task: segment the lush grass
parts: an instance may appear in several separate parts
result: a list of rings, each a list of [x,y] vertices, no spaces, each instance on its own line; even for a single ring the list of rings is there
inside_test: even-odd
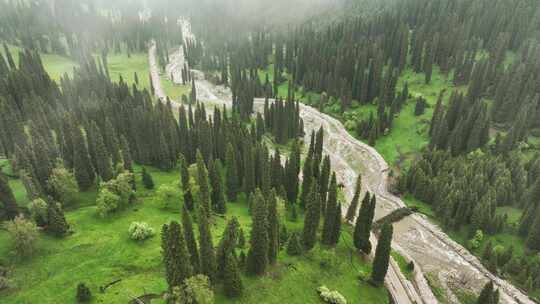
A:
[[[169,78],[163,75],[160,76],[163,90],[164,90],[166,95],[171,99],[176,101],[180,101],[182,100],[182,96],[185,95],[188,99],[191,91],[191,85],[187,85],[177,84],[173,83]]]
[[[137,173],[137,203],[105,220],[97,216],[94,204],[95,191],[82,194],[80,207],[67,210],[66,215],[74,233],[60,240],[43,234],[38,241],[36,254],[28,260],[20,261],[14,255],[7,233],[0,230],[0,264],[11,265],[12,288],[0,292],[1,303],[32,303],[39,299],[40,303],[72,303],[74,299],[76,285],[80,282],[86,282],[95,296],[93,303],[125,303],[133,297],[148,293],[160,294],[167,288],[161,259],[159,231],[162,225],[172,220],[180,221],[181,191],[177,192],[179,205],[165,210],[154,198],[154,192],[144,189]],[[232,300],[224,298],[220,285],[216,287],[217,303],[319,303],[315,289],[321,285],[340,291],[351,303],[387,303],[387,296],[384,288],[375,288],[357,279],[359,272],[370,272],[370,265],[360,259],[352,248],[350,227],[345,227],[339,244],[335,251],[336,267],[326,269],[320,265],[327,252],[319,248],[301,257],[290,257],[281,251],[278,264],[272,267],[265,276],[258,278],[244,277],[245,294],[241,299]],[[241,195],[239,201],[228,204],[227,218],[234,216],[238,218],[248,238],[251,219],[248,213],[246,199]],[[127,230],[132,221],[145,221],[156,230],[157,235],[143,242],[130,241]],[[148,168],[158,189],[161,184],[178,183],[179,175],[177,171],[167,173]],[[213,224],[214,245],[217,244],[226,223],[226,218],[214,217]],[[283,219],[290,231],[302,229],[301,217],[296,223]],[[108,288],[105,293],[99,293],[99,287],[118,279],[123,280]],[[140,173],[140,166],[135,170]]]
[[[428,284],[434,295],[441,304],[446,304],[450,303],[446,296],[446,293],[440,283],[436,276],[430,273],[426,273],[425,275],[426,281],[427,279]]]
[[[124,52],[120,53],[109,53],[107,57],[107,63],[110,77],[112,81],[118,81],[121,75],[123,80],[131,86],[135,81],[134,73],[137,73],[139,81],[139,87],[150,90],[149,68],[148,61],[148,57],[147,53],[132,53],[128,58],[127,53]]]
[[[409,268],[409,264],[405,258],[397,252],[392,250],[391,254],[394,259],[397,263],[401,271],[409,281],[410,280],[412,279],[413,273],[414,270]]]
[[[421,73],[415,73],[410,69],[405,70],[400,77],[396,88],[397,92],[401,91],[405,83],[408,83],[409,92],[412,97],[394,120],[392,129],[386,134],[378,139],[375,145],[376,149],[390,165],[397,169],[409,167],[412,161],[429,142],[428,131],[435,104],[441,91],[446,90],[444,102],[448,101],[451,91],[455,90],[466,91],[466,86],[455,87],[451,81],[452,75],[443,75],[436,65],[433,70],[432,78],[430,84],[425,84],[425,75]],[[341,112],[337,101],[326,106],[322,111],[341,120],[352,135],[359,138],[355,131],[355,126],[357,121],[368,118],[370,112],[376,113],[376,104],[359,105],[355,100],[351,109]],[[304,92],[300,87],[295,94],[301,101],[308,104],[317,105],[320,99],[320,95],[312,92]],[[425,113],[419,116],[414,116],[415,100],[419,96],[425,97],[428,103]],[[265,71],[259,70],[259,78],[264,81],[267,72],[271,83],[273,79],[273,65],[271,64]],[[278,95],[285,98],[288,93],[288,82],[285,81],[278,86]],[[290,75],[284,75],[286,79],[290,79]]]
[[[62,56],[55,54],[51,54],[41,53],[41,58],[44,66],[46,70],[52,79],[57,81],[65,74],[72,75],[74,66],[75,67],[79,65],[70,58],[66,56]],[[9,45],[8,47],[13,57],[14,61],[18,64],[19,58],[19,52],[22,51],[18,46]]]
[[[28,199],[26,195],[26,191],[20,179],[16,179],[10,178],[9,180],[9,184],[12,190],[14,195],[17,202],[20,206],[24,206],[28,203]],[[9,161],[5,159],[0,159],[0,167],[2,172],[11,176],[15,175],[14,174],[10,165]]]
[[[436,217],[431,205],[428,204],[417,199],[412,195],[408,193],[402,197],[403,201],[405,202],[408,207],[415,208],[417,209],[417,212],[419,212],[427,216],[431,219],[434,220]]]

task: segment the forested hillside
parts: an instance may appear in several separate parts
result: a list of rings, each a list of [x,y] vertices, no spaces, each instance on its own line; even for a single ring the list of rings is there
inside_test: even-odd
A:
[[[498,280],[503,278],[534,299],[540,298],[540,2],[525,0],[249,1],[38,1],[0,1],[0,221],[0,303],[66,303],[70,302],[117,303],[387,303],[408,293],[407,303],[433,296],[441,303],[504,303],[510,294]],[[391,244],[401,230],[391,226],[414,213],[421,213],[480,260],[489,273],[481,278],[450,277],[448,286],[437,272],[423,272],[422,265]],[[329,154],[328,145],[341,146],[340,142],[326,140],[323,126],[313,127],[312,117],[303,112],[306,106],[338,119],[354,140],[365,142],[389,164],[388,191],[404,200],[407,207],[380,206],[381,192],[371,183],[376,173],[386,178],[384,166],[350,173]],[[462,281],[482,279],[482,292],[477,281],[470,286]]]

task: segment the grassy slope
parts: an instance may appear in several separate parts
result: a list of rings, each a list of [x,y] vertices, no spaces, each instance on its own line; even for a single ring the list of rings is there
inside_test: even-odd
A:
[[[50,76],[54,80],[58,80],[66,73],[72,76],[73,68],[77,66],[76,62],[67,57],[54,54],[43,54],[42,52],[41,56],[43,64]],[[16,46],[10,45],[8,47],[13,57],[14,61],[18,64],[19,53],[22,49]]]
[[[172,82],[169,78],[165,77],[165,75],[161,75],[161,81],[163,89],[167,95],[168,96],[173,100],[177,101],[181,101],[182,99],[182,95],[184,95],[189,98],[189,97],[191,90],[191,86],[189,85],[176,84]]]
[[[394,120],[392,130],[386,135],[377,140],[375,148],[394,169],[408,168],[414,159],[429,142],[428,132],[430,120],[440,91],[446,89],[444,101],[446,105],[451,92],[455,90],[466,92],[467,86],[456,87],[451,83],[452,75],[443,75],[435,65],[431,83],[426,86],[423,73],[415,73],[409,69],[405,70],[399,79],[396,90],[400,91],[403,87],[404,83],[408,83],[410,93],[413,97],[422,96],[427,100],[429,105],[423,115],[416,117],[414,113],[415,104],[414,99],[410,99],[399,114]],[[370,111],[376,111],[376,107],[372,105],[360,105],[353,101],[353,108],[340,114],[339,107],[327,106],[323,111],[341,120],[353,136],[358,137],[353,127],[353,122],[359,119],[368,117]],[[483,241],[478,249],[471,251],[479,257],[483,249],[490,240],[494,246],[501,246],[505,248],[514,246],[514,256],[524,256],[524,239],[518,236],[511,230],[494,235],[485,235]],[[438,223],[436,216],[430,205],[415,198],[408,193],[403,198],[408,206],[415,207],[422,213],[429,217],[434,223]],[[511,207],[499,207],[496,212],[508,215],[508,223],[512,227],[518,224],[522,211]],[[468,232],[465,228],[458,231],[450,231],[448,236],[466,247],[469,237]],[[302,102],[317,104],[320,98],[318,94],[310,93],[302,93],[301,91],[296,93]],[[537,138],[531,136],[528,141],[534,148],[525,153],[525,157],[530,157],[536,152],[535,148],[540,146]],[[285,81],[278,87],[278,96],[287,97],[288,85]],[[271,64],[266,71],[260,71],[259,76],[261,80],[265,80],[265,74],[268,73],[269,79],[273,80],[273,68]],[[406,263],[400,259],[395,252],[395,257],[403,271],[406,275]],[[463,302],[470,301],[470,295],[461,294]],[[510,53],[505,63],[508,64],[513,60],[514,56]],[[540,299],[540,289],[530,293]]]
[[[392,128],[388,134],[377,140],[375,147],[378,151],[391,166],[408,167],[412,161],[423,147],[427,145],[429,138],[427,132],[430,119],[440,91],[446,88],[445,103],[448,99],[451,91],[455,89],[462,91],[466,90],[465,86],[455,87],[451,81],[451,76],[441,74],[438,67],[434,67],[431,83],[426,86],[423,73],[415,73],[409,69],[405,70],[400,77],[396,89],[398,93],[406,82],[408,83],[409,91],[413,97],[422,96],[427,100],[429,105],[422,116],[414,116],[415,99],[410,99],[399,114],[394,120]],[[355,122],[359,119],[369,117],[370,112],[376,112],[376,106],[371,104],[363,105],[353,102],[353,108],[341,113],[338,106],[329,105],[322,111],[341,120],[353,136],[359,138],[354,129]],[[317,104],[320,98],[319,94],[311,93],[304,93],[300,91],[295,94],[303,103]],[[260,80],[265,80],[265,74],[268,73],[269,79],[273,81],[273,67],[271,64],[266,71],[259,71]],[[284,81],[278,88],[278,96],[287,97],[288,83]]]
[[[68,303],[73,301],[77,282],[87,282],[96,297],[94,303],[125,303],[133,296],[138,296],[144,293],[160,293],[166,289],[160,250],[160,227],[171,220],[180,220],[180,204],[176,208],[164,209],[153,199],[154,191],[145,190],[137,174],[138,201],[127,209],[107,219],[98,218],[94,204],[95,192],[85,195],[80,207],[66,212],[67,219],[75,233],[60,240],[41,234],[35,256],[26,261],[16,261],[6,231],[0,231],[0,261],[13,263],[14,267],[11,276],[14,288],[0,292],[1,303],[32,303],[39,298],[42,303]],[[243,278],[247,293],[240,299],[235,301],[224,298],[218,286],[216,293],[218,303],[318,303],[318,296],[314,289],[323,284],[338,290],[351,302],[374,303],[383,303],[387,302],[385,289],[376,289],[365,283],[359,283],[356,277],[359,271],[369,271],[369,265],[361,261],[351,248],[350,228],[346,228],[336,252],[340,264],[337,270],[325,270],[319,264],[322,250],[316,249],[305,257],[290,257],[281,252],[278,265],[271,268],[267,275],[261,278]],[[159,233],[154,237],[141,243],[129,240],[127,230],[132,221],[146,221]],[[227,217],[237,216],[248,238],[251,219],[247,211],[247,203],[242,199],[238,202],[228,204]],[[162,184],[176,182],[179,178],[177,172],[166,173],[149,168],[157,187]],[[213,229],[214,241],[216,245],[226,222],[223,218],[215,218]],[[99,293],[99,287],[117,279],[123,280],[112,286],[104,293]],[[295,222],[285,221],[290,230],[301,229],[302,221]],[[177,194],[179,203],[181,194],[180,189]],[[289,263],[295,267],[286,267]]]

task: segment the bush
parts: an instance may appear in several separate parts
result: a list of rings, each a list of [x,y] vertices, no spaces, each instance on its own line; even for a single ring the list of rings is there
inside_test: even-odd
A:
[[[293,232],[289,238],[289,240],[287,246],[287,254],[293,256],[299,255],[302,254],[302,246],[300,242],[300,238],[296,232]]]
[[[97,212],[101,217],[105,217],[109,214],[113,212],[118,208],[120,200],[119,196],[105,188],[100,190],[96,203],[97,207]]]
[[[27,257],[33,254],[38,234],[37,226],[32,222],[24,218],[24,216],[17,216],[15,219],[6,223],[5,226],[14,244],[18,256],[23,257]]]
[[[160,186],[156,192],[155,200],[159,204],[164,208],[168,208],[174,206],[174,205],[179,206],[180,206],[180,201],[178,188],[174,186],[171,184],[164,184]]]
[[[29,211],[32,218],[36,223],[38,226],[42,227],[46,225],[47,223],[48,211],[47,213],[48,205],[43,199],[39,198],[30,202],[28,206]]]
[[[210,282],[207,276],[201,275],[196,275],[184,280],[184,287],[177,286],[173,287],[171,291],[165,295],[165,299],[167,303],[172,304],[190,304],[194,303],[201,304],[213,304],[215,301],[213,292],[210,286]]]
[[[143,222],[132,222],[128,230],[131,239],[134,240],[141,241],[151,237],[154,235],[154,229],[150,227],[147,223]]]
[[[90,301],[92,296],[91,297],[91,292],[89,288],[83,283],[79,283],[77,287],[77,292],[76,296],[77,302],[81,303],[85,303]]]
[[[336,304],[347,304],[347,302],[345,298],[337,291],[330,291],[326,286],[322,286],[317,289],[317,290],[320,296],[325,303]]]
[[[61,202],[63,206],[73,204],[76,200],[79,189],[75,177],[73,173],[69,171],[61,165],[53,169],[50,177],[48,181],[48,186],[53,194],[54,198],[60,202]]]
[[[145,170],[147,169],[143,167],[142,170],[142,180],[143,184],[146,189],[152,189],[154,188],[154,184],[152,176]]]
[[[337,271],[339,267],[340,263],[340,261],[335,254],[333,250],[320,250],[319,255],[319,264],[321,268],[328,270],[333,270]]]
[[[134,192],[132,188],[133,174],[125,172],[120,174],[114,179],[100,184],[100,191],[96,202],[97,206],[97,211],[100,216],[104,217],[111,213],[123,208],[128,205],[134,196]]]

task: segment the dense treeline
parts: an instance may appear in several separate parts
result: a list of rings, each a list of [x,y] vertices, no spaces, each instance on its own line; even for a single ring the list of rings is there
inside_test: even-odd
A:
[[[124,51],[128,53],[141,52],[146,52],[148,41],[153,38],[161,41],[168,46],[182,44],[182,32],[179,24],[172,19],[172,11],[157,11],[153,14],[144,11],[141,1],[133,1],[128,5],[111,6],[106,9],[101,5],[97,7],[93,1],[40,1],[1,1],[0,9],[0,40],[29,49],[46,53],[52,53],[69,56],[76,60],[83,60],[92,52],[100,53],[104,50],[116,52]]]
[[[400,179],[398,187],[403,191],[409,191],[417,198],[430,204],[445,228],[455,230],[466,227],[471,240],[469,246],[473,249],[478,249],[477,241],[481,241],[483,234],[511,233],[520,235],[524,238],[527,249],[533,252],[540,250],[540,221],[538,204],[540,191],[540,164],[538,155],[524,164],[516,152],[498,156],[495,151],[482,152],[478,151],[454,158],[449,151],[437,150],[430,150],[425,152],[420,160],[414,164],[405,176]],[[482,258],[488,268],[494,272],[509,275],[529,291],[539,287],[540,282],[537,278],[540,268],[537,258],[528,258],[524,256],[514,256],[515,246],[506,247],[503,251],[489,243],[482,250]],[[497,207],[513,207],[525,210],[518,225],[510,225],[506,214],[496,212]]]

